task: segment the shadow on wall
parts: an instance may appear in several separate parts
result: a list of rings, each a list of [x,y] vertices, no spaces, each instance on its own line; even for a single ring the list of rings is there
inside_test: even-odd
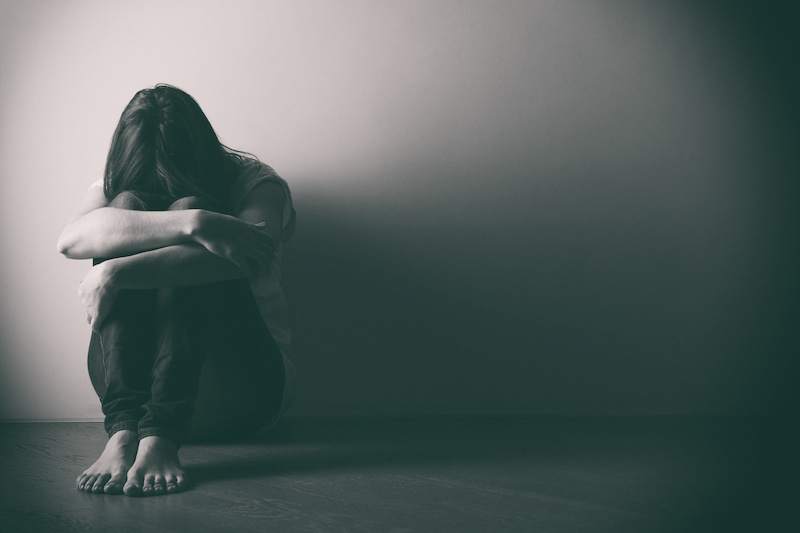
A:
[[[594,123],[576,115],[557,122],[551,140],[541,138],[546,124],[514,123],[503,138],[466,149],[444,131],[438,146],[355,176],[326,176],[324,183],[295,190],[299,229],[287,252],[285,277],[296,328],[295,350],[302,386],[293,413],[348,415],[498,413],[637,414],[742,414],[786,411],[793,405],[798,290],[797,271],[798,130],[797,71],[792,69],[791,24],[775,25],[780,12],[752,17],[751,9],[724,9],[715,4],[697,8],[698,20],[720,17],[726,50],[704,50],[723,63],[736,55],[738,72],[753,77],[741,92],[715,93],[708,88],[673,94],[660,104],[648,95],[640,109],[620,104],[619,113]],[[714,79],[676,81],[681,90]]]
[[[523,172],[494,175],[491,190],[457,192],[458,176],[441,167],[421,175],[454,185],[454,194],[389,191],[373,196],[359,187],[345,185],[335,192],[298,189],[299,231],[287,250],[285,277],[296,328],[295,348],[302,389],[293,412],[357,415],[383,414],[536,413],[601,414],[755,412],[772,409],[773,396],[762,394],[766,383],[777,384],[772,353],[784,349],[786,317],[770,303],[789,278],[783,261],[762,239],[770,226],[757,227],[750,215],[761,208],[720,190],[700,175],[675,168],[628,175],[598,169],[553,174],[545,182]],[[692,194],[699,182],[707,192],[702,199]],[[402,176],[387,176],[381,183],[391,183]]]

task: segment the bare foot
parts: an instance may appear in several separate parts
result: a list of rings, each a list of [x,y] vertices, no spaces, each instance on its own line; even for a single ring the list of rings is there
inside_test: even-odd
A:
[[[138,443],[138,436],[135,431],[127,430],[122,430],[113,434],[109,439],[101,456],[77,478],[77,489],[87,492],[113,494],[118,494],[122,493],[126,473],[134,462]]]
[[[124,493],[129,496],[136,496],[141,495],[148,496],[179,492],[187,487],[186,474],[179,462],[176,447],[171,441],[162,437],[150,436],[141,439],[135,461],[127,474],[127,481],[124,486]]]

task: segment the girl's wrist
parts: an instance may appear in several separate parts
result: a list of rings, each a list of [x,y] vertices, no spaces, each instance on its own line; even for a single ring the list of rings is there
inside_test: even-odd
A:
[[[108,259],[93,268],[101,268],[101,278],[105,287],[112,292],[117,292],[123,288],[124,280],[124,257],[122,258],[116,258]]]
[[[186,241],[200,243],[202,237],[205,232],[209,219],[212,214],[211,212],[201,209],[192,209],[183,211],[188,214],[188,219],[187,224],[184,225],[184,233],[183,235]]]

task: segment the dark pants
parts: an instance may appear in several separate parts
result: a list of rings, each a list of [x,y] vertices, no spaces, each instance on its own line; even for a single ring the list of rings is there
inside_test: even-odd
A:
[[[120,292],[110,313],[91,338],[88,359],[90,378],[102,404],[108,436],[122,429],[138,431],[139,438],[155,435],[169,438],[178,445],[187,438],[212,438],[244,435],[256,431],[273,421],[279,413],[284,384],[284,368],[281,354],[262,319],[247,280],[241,279],[204,285],[152,290],[125,290]],[[109,205],[127,209],[148,209],[158,202],[142,200],[142,195],[123,193]],[[195,199],[182,199],[170,205],[169,209],[201,207]]]

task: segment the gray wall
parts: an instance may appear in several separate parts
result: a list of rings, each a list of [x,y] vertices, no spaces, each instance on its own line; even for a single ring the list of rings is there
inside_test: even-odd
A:
[[[194,94],[227,144],[256,153],[291,182],[298,211],[298,232],[286,252],[286,285],[296,327],[295,359],[301,378],[294,415],[491,414],[733,414],[773,412],[788,405],[793,382],[796,314],[798,127],[796,49],[797,9],[672,2],[319,2],[195,3],[190,16],[181,14],[181,3],[142,3],[134,9],[84,1],[58,6],[39,1],[4,7],[0,109],[2,323],[0,417],[15,419],[88,419],[100,415],[83,368],[88,333],[74,291],[88,264],[60,259],[53,250],[58,232],[100,171],[112,128],[126,102],[137,89],[165,80]],[[122,19],[128,31],[112,29]]]
[[[384,121],[381,159],[355,177],[336,168],[325,169],[326,185],[297,191],[301,228],[289,255],[288,286],[296,319],[298,364],[304,379],[295,412],[350,414],[419,413],[685,413],[692,414],[765,412],[786,401],[796,290],[793,254],[796,234],[791,231],[797,188],[797,131],[785,82],[793,63],[771,31],[781,31],[779,15],[727,8],[681,9],[678,4],[585,3],[579,4],[503,4],[504,10],[478,5],[479,14],[465,10],[447,17],[409,15],[409,31],[395,42],[379,44],[434,75],[412,83],[412,93],[379,112]]]

